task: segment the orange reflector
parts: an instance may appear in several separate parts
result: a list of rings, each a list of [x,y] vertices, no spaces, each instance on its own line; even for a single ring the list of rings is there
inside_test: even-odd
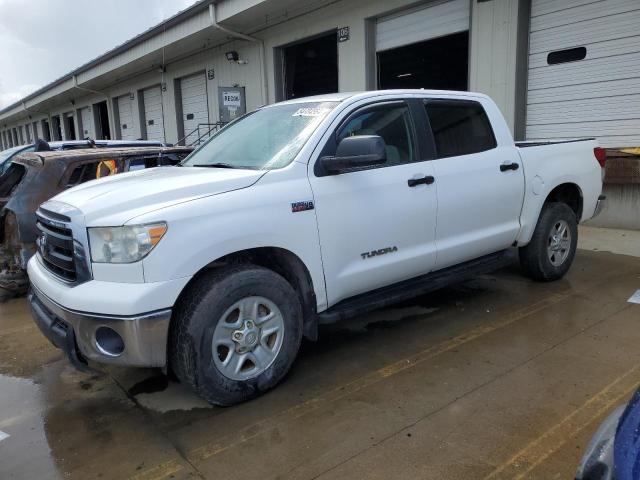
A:
[[[167,225],[158,225],[154,226],[148,228],[149,236],[150,236],[151,244],[154,246],[159,242],[167,230]]]

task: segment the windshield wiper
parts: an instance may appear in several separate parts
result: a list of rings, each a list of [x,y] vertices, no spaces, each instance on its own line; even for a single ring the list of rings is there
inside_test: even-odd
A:
[[[193,167],[197,167],[216,168],[223,168],[234,169],[237,167],[233,165],[228,163],[212,163],[210,164],[194,164]]]

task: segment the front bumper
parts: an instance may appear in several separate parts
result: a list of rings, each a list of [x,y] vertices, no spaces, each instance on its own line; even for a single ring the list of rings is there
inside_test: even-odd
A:
[[[168,330],[171,316],[171,308],[134,316],[120,316],[102,315],[69,310],[50,299],[33,284],[28,299],[34,320],[40,329],[53,345],[64,350],[74,365],[81,368],[86,363],[85,359],[103,363],[143,367],[165,367]],[[95,334],[100,327],[105,327],[117,333],[122,340],[124,349],[116,354],[102,347]]]

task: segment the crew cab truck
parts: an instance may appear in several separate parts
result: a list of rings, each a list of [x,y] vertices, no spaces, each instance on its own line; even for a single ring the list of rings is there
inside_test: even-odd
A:
[[[29,261],[28,272],[32,287],[29,299],[33,315],[42,332],[80,367],[88,360],[112,364],[167,368],[212,404],[231,405],[251,398],[275,386],[292,366],[303,336],[316,339],[317,326],[385,305],[499,266],[507,253],[517,247],[524,273],[539,281],[559,280],[569,269],[576,251],[578,223],[597,214],[601,204],[603,152],[594,140],[516,145],[497,106],[487,96],[475,93],[417,90],[392,90],[311,97],[265,106],[228,125],[176,167],[151,169],[89,182],[62,193],[41,205],[37,213],[42,230],[37,254]],[[73,258],[74,268],[61,275],[56,266],[59,257]]]

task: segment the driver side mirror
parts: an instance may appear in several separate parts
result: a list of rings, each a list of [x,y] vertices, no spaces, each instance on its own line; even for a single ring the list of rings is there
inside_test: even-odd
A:
[[[359,136],[346,137],[339,142],[335,156],[326,156],[319,159],[326,172],[333,174],[337,174],[353,170],[384,164],[387,160],[386,153],[386,144],[382,137],[375,135],[363,135]]]

